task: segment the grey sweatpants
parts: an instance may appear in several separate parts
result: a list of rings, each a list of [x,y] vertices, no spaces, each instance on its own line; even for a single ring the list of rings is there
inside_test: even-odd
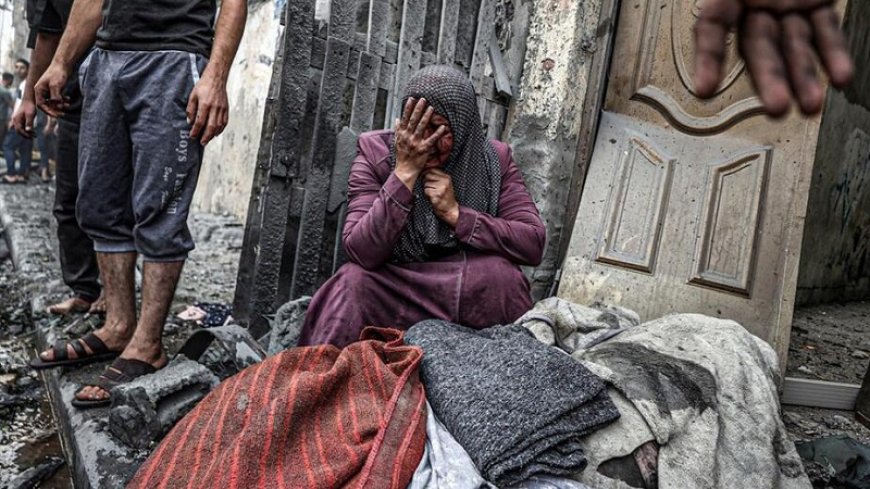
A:
[[[82,64],[79,73],[84,98],[83,103],[79,147],[79,195],[76,208],[77,217],[82,228],[93,239],[95,251],[105,253],[139,252],[146,261],[183,261],[194,245],[187,223],[187,217],[199,174],[203,151],[202,145],[188,136],[190,128],[185,112],[189,96],[207,62],[203,56],[181,51],[114,51],[95,49]]]

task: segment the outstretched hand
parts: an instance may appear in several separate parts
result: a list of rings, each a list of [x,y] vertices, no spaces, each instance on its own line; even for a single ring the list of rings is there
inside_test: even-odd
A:
[[[808,115],[819,113],[824,99],[824,91],[817,74],[818,59],[835,87],[843,87],[851,81],[854,69],[840,25],[839,18],[833,7],[834,0],[707,0],[703,5],[699,19],[695,27],[696,53],[695,84],[700,97],[712,97],[721,82],[726,51],[726,37],[733,28],[738,29],[740,51],[746,61],[749,74],[767,112],[774,116],[782,116],[789,110],[792,99],[796,99],[802,112]]]

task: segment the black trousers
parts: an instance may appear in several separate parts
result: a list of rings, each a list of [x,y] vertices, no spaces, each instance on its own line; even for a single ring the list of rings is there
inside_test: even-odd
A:
[[[60,119],[58,123],[56,186],[55,202],[53,212],[56,219],[60,253],[59,254],[64,282],[72,289],[76,296],[88,301],[94,301],[100,296],[101,286],[99,280],[99,271],[93,242],[81,229],[76,218],[76,203],[79,191],[78,180],[78,152],[79,122]]]

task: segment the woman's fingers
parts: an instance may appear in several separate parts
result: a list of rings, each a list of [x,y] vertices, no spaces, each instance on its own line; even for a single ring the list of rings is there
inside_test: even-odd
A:
[[[426,139],[425,144],[429,147],[433,146],[438,140],[446,134],[448,130],[447,126],[441,125],[430,137]]]
[[[807,18],[799,14],[787,14],[782,20],[784,38],[782,44],[782,48],[788,67],[792,88],[802,111],[807,114],[817,113],[821,108],[824,96],[823,90],[818,78],[816,65],[817,60],[812,43],[813,33]]]
[[[402,129],[407,129],[409,124],[410,118],[415,106],[416,101],[413,97],[409,97],[405,104],[400,124],[397,125],[397,128]]]
[[[406,128],[412,132],[416,132],[419,123],[427,106],[425,98],[422,98],[417,101],[411,114],[409,120],[408,124]]]
[[[428,126],[430,122],[434,110],[432,106],[429,106],[425,111],[421,119],[417,125],[415,131],[415,136],[422,138],[425,130]]]
[[[810,16],[815,44],[822,61],[830,77],[832,84],[838,87],[842,87],[850,83],[854,74],[854,66],[848,50],[845,38],[841,30],[839,16],[831,6],[814,11]]]

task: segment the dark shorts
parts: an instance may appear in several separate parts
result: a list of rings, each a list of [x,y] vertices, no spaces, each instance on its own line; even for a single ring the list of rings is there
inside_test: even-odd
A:
[[[203,154],[203,145],[189,137],[190,128],[185,112],[189,96],[207,61],[203,56],[181,51],[112,51],[96,49],[82,62],[79,73],[84,98],[79,143],[79,194],[76,210],[81,227],[93,239],[95,251],[105,253],[139,252],[148,261],[182,261],[195,246],[186,222],[197,182]]]

